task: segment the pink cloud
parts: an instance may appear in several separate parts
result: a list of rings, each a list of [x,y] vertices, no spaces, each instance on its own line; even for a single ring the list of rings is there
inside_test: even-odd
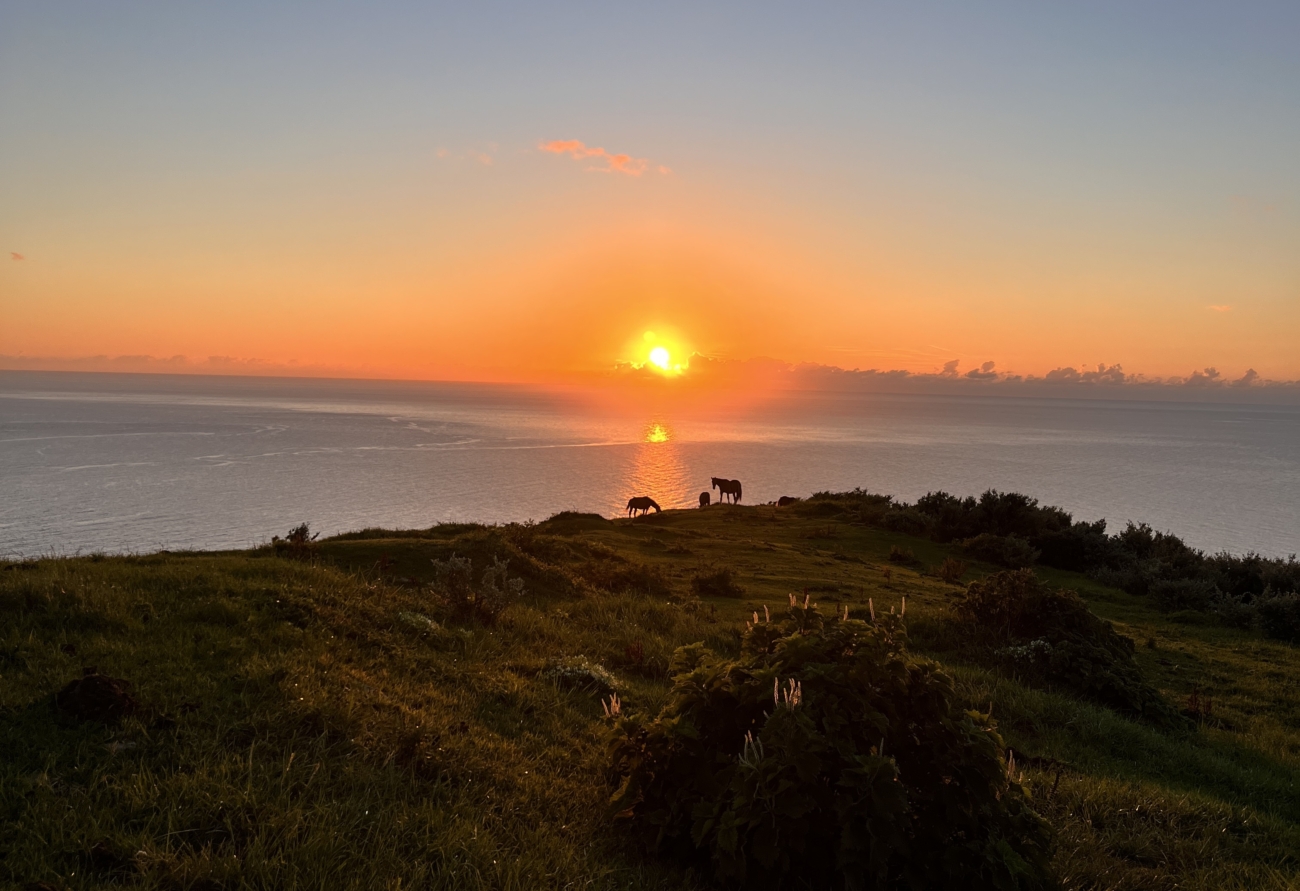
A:
[[[11,259],[14,261],[21,261],[25,259],[25,257],[23,254],[15,252],[11,252]]]
[[[1233,307],[1230,305],[1211,305],[1206,307],[1208,310],[1221,313],[1231,311]]]
[[[639,177],[650,167],[649,159],[637,158],[621,153],[611,153],[600,147],[591,147],[578,140],[555,140],[539,144],[539,150],[557,154],[567,154],[576,160],[595,159],[602,163],[586,168],[595,172],[618,173]],[[656,168],[662,175],[670,172],[668,168],[661,165]]]

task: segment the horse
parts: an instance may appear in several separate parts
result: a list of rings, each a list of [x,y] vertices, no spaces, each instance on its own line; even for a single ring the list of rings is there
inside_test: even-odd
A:
[[[642,514],[647,514],[652,507],[657,513],[662,511],[660,506],[652,499],[647,496],[637,496],[630,499],[627,504],[627,511],[630,516],[634,516],[638,511]]]
[[[784,507],[798,502],[801,499],[791,496],[781,496],[777,502],[777,507]]]
[[[710,479],[712,483],[711,488],[715,488],[719,489],[720,495],[720,500],[725,498],[728,494],[731,496],[733,504],[739,502],[742,496],[742,486],[739,480],[731,480],[715,477]]]
[[[711,502],[710,492],[701,492],[699,496],[699,507],[702,508],[709,506]]]

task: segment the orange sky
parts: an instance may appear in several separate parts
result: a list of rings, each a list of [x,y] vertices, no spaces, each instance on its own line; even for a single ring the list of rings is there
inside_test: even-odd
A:
[[[432,67],[380,26],[354,39],[343,21],[301,40],[282,64],[275,34],[256,44],[229,35],[191,46],[184,12],[137,39],[128,16],[98,24],[42,22],[34,11],[12,23],[0,72],[6,170],[0,176],[0,357],[181,356],[197,371],[214,355],[242,361],[226,368],[433,379],[550,380],[606,371],[620,361],[645,361],[645,330],[671,340],[675,353],[935,372],[949,361],[1036,376],[1061,366],[1121,362],[1126,371],[1166,377],[1213,365],[1234,378],[1252,367],[1268,379],[1300,379],[1300,217],[1294,156],[1296,113],[1268,99],[1281,69],[1255,69],[1262,43],[1213,91],[1197,80],[1198,51],[1246,52],[1208,25],[1185,47],[1156,46],[1164,69],[1137,59],[1103,62],[1120,32],[1062,38],[1054,68],[983,36],[953,28],[930,70],[884,38],[870,64],[828,24],[808,25],[807,42],[785,46],[793,61],[779,78],[719,27],[665,40],[621,36],[624,68],[592,55],[606,34],[570,36],[573,59],[513,70],[510,52],[532,53],[532,43],[478,46],[500,66],[479,80]],[[712,36],[718,59],[674,55],[673,43]],[[335,72],[330,40],[355,40],[353,68]],[[753,40],[791,40],[775,22]],[[1118,64],[1130,90],[1107,89]],[[967,52],[979,65],[943,68]],[[904,36],[915,22],[888,22]],[[1243,112],[1238,93],[1259,99]]]

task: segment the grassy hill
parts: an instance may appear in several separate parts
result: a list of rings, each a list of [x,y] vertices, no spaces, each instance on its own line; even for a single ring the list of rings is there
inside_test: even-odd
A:
[[[1179,709],[1191,707],[1187,730],[1160,729],[974,659],[952,605],[965,584],[997,569],[977,563],[937,571],[949,554],[943,545],[820,515],[806,504],[666,512],[633,521],[570,514],[527,526],[444,525],[420,532],[367,530],[293,549],[44,560],[0,565],[0,879],[41,888],[87,888],[124,883],[143,888],[703,888],[705,878],[647,857],[608,816],[601,694],[616,684],[624,701],[653,712],[668,694],[668,661],[676,647],[699,641],[720,652],[736,651],[746,619],[796,593],[839,612],[906,606],[911,648],[942,662],[970,706],[989,710],[1018,758],[1035,805],[1058,832],[1055,865],[1065,888],[1288,888],[1300,885],[1300,670],[1295,647],[1246,631],[1171,619],[1140,599],[1061,571],[1040,570],[1051,583],[1077,590],[1095,613],[1135,640],[1141,673]],[[524,583],[524,596],[491,624],[453,620],[429,593],[435,565],[455,554],[472,560],[477,572],[499,556]],[[55,694],[89,669],[130,682],[135,712],[113,724],[75,720],[55,705]]]

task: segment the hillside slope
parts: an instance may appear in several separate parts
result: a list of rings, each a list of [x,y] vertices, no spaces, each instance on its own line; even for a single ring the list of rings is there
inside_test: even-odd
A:
[[[1300,671],[1294,647],[1239,630],[1173,622],[1143,601],[1065,572],[1043,571],[1049,582],[1078,590],[1092,610],[1137,642],[1136,658],[1145,677],[1179,709],[1194,705],[1187,730],[1162,730],[974,660],[952,606],[964,583],[996,570],[976,563],[944,582],[936,570],[950,554],[941,545],[792,508],[762,506],[667,512],[632,521],[569,514],[529,527],[443,526],[416,532],[361,531],[292,550],[61,559],[1,565],[0,605],[0,880],[84,889],[128,880],[146,888],[292,887],[601,888],[707,888],[702,878],[645,857],[607,817],[601,694],[616,683],[624,700],[654,711],[667,695],[667,663],[676,646],[700,641],[721,652],[735,650],[745,619],[796,594],[840,611],[906,606],[912,648],[944,662],[970,706],[991,711],[1022,766],[1036,806],[1059,832],[1055,866],[1069,888],[1287,888],[1300,881]],[[524,596],[491,625],[455,620],[429,594],[436,564],[454,555],[470,559],[478,572],[500,557],[524,583]],[[55,695],[88,670],[130,682],[131,712],[116,723],[74,720]]]

